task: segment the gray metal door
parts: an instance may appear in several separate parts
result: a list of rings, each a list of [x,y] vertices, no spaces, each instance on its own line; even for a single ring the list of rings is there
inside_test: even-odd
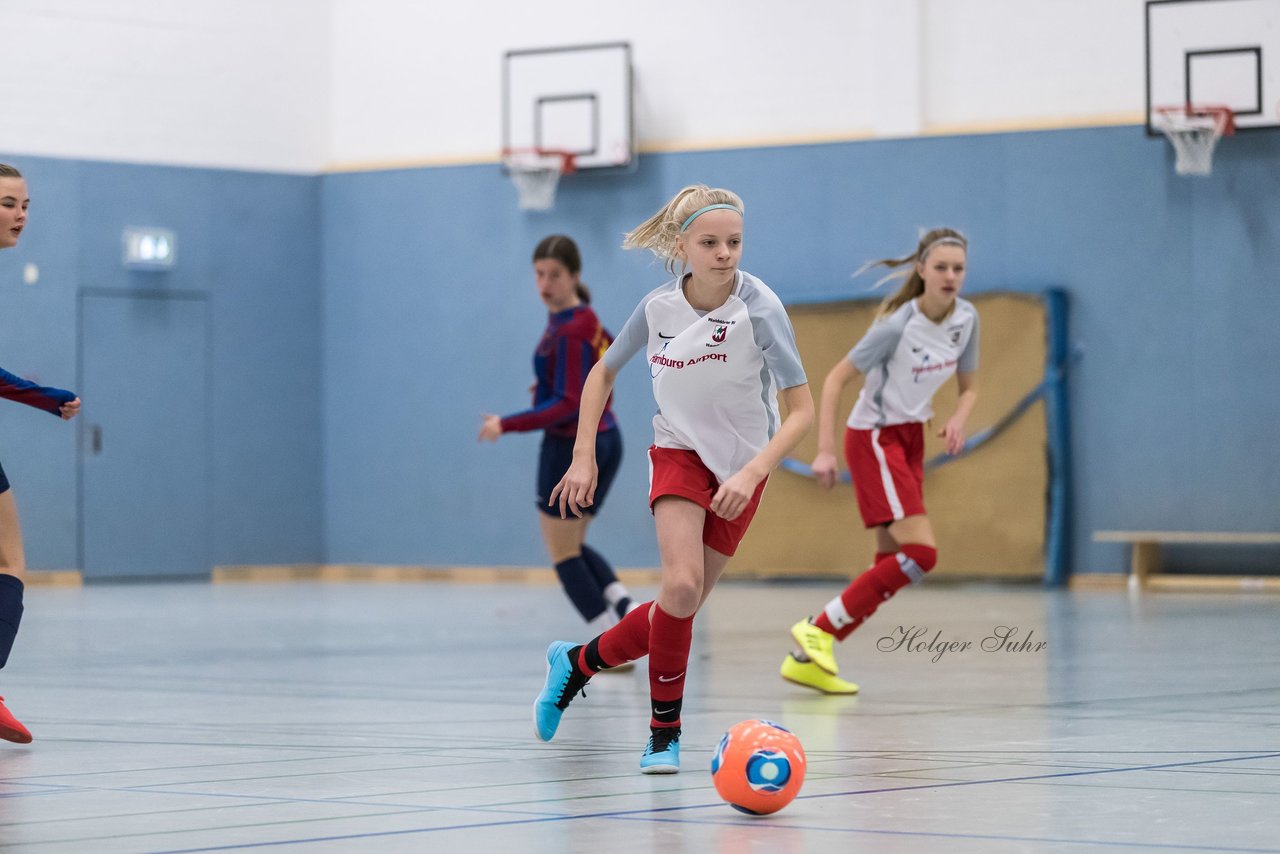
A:
[[[80,394],[84,403],[80,451],[80,557],[85,579],[210,576],[208,425],[208,303],[202,294],[152,294],[133,291],[85,290],[80,293]]]

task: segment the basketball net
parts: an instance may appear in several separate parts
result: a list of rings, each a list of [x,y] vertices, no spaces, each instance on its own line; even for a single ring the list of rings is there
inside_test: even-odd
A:
[[[574,154],[567,152],[534,149],[504,150],[503,161],[509,176],[517,191],[520,210],[545,211],[553,208],[560,177],[575,170]]]
[[[1216,144],[1222,136],[1234,133],[1234,114],[1229,107],[1188,106],[1156,108],[1153,115],[1153,125],[1169,139],[1176,152],[1175,172],[1180,175],[1209,176],[1212,170],[1212,157]]]

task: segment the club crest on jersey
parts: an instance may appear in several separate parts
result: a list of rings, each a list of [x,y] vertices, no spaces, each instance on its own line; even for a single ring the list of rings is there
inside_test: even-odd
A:
[[[958,345],[960,340],[963,329],[963,326],[956,326],[949,329],[951,345]]]
[[[722,324],[716,326],[711,336],[711,340],[717,344],[723,343],[726,338],[728,326]]]

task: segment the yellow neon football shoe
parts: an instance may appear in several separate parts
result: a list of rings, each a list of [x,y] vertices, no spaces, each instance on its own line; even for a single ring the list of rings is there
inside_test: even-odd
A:
[[[797,660],[794,655],[788,654],[781,666],[780,675],[787,681],[810,688],[826,694],[839,695],[852,695],[858,692],[859,686],[831,674],[818,667],[813,661],[803,662]]]
[[[805,618],[791,627],[791,635],[805,655],[820,668],[833,676],[838,674],[838,666],[834,657],[833,648],[835,636],[815,626]]]

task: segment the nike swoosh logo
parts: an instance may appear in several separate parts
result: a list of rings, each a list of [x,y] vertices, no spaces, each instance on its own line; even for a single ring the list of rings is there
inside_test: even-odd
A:
[[[659,676],[658,679],[659,682],[666,683],[674,681],[680,678],[684,675],[683,670],[681,673],[671,677]]]
[[[659,338],[664,339],[673,339],[677,336],[673,335],[666,335],[660,332],[658,334]]]
[[[667,714],[671,712],[675,711],[674,707],[670,709],[655,709],[654,712],[656,714]]]

